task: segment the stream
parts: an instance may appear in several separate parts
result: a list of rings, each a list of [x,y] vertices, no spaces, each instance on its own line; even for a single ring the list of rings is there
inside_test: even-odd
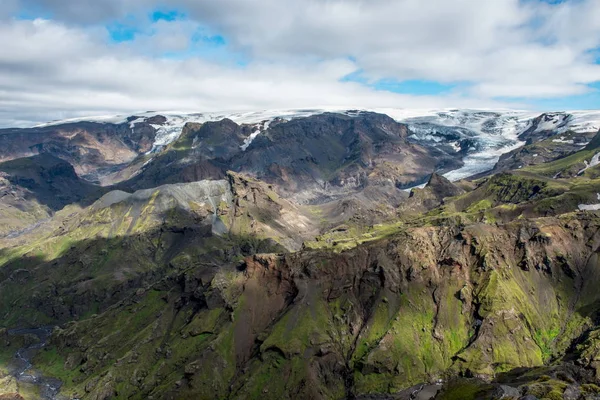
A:
[[[41,399],[46,400],[57,400],[57,396],[62,383],[59,379],[45,377],[40,373],[32,368],[32,361],[35,356],[47,343],[52,333],[53,327],[43,327],[39,328],[12,329],[7,332],[11,336],[35,335],[40,341],[23,348],[18,349],[14,358],[14,367],[10,373],[20,382],[32,384],[40,388]]]
[[[438,383],[431,384],[423,383],[404,390],[395,394],[378,394],[362,395],[357,397],[357,400],[433,400],[442,388],[442,382],[436,382]]]
[[[435,384],[431,385],[421,384],[411,393],[410,398],[412,400],[427,400],[434,399],[437,394],[442,388],[441,384]]]

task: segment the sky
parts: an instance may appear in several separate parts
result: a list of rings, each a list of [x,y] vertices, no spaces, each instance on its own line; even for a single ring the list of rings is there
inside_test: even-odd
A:
[[[600,0],[158,0],[0,0],[0,127],[29,126],[39,122],[90,115],[125,114],[149,110],[214,111],[333,107],[364,108],[510,108],[553,111],[575,109],[600,109]]]

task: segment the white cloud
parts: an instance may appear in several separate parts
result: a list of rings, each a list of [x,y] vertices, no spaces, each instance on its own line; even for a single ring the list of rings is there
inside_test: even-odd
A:
[[[130,112],[154,109],[174,109],[202,111],[273,108],[291,108],[335,105],[353,107],[426,107],[496,105],[492,102],[456,97],[419,97],[376,91],[357,83],[339,81],[356,69],[356,65],[345,59],[335,59],[318,62],[289,64],[276,62],[255,62],[246,67],[226,66],[196,58],[182,60],[147,57],[133,53],[130,46],[110,47],[79,29],[71,28],[49,21],[31,21],[14,21],[0,26],[0,37],[10,37],[15,40],[0,42],[0,92],[0,119],[3,125],[19,124],[73,116],[112,112]]]
[[[243,0],[222,0],[217,3],[211,2],[189,3],[197,17],[223,31],[241,48],[250,49],[256,56],[270,58],[293,58],[300,54],[312,54],[319,57],[335,57],[352,56],[367,75],[373,78],[420,79],[445,82],[473,82],[477,93],[487,96],[497,96],[497,90],[485,91],[497,85],[523,86],[514,97],[567,95],[581,92],[581,86],[600,80],[600,69],[585,52],[600,45],[600,8],[597,0],[584,0],[553,5],[538,1],[500,0],[431,0],[377,1],[303,0],[262,0],[259,8]],[[243,23],[244,18],[253,23]]]
[[[155,0],[5,0],[0,5],[0,19],[14,12],[17,1],[24,7],[49,11],[55,20],[48,21],[3,20],[0,27],[0,88],[0,125],[111,111],[123,112],[150,109],[174,109],[205,110],[307,107],[326,105],[374,107],[482,107],[496,105],[495,97],[534,99],[582,94],[590,90],[588,85],[600,80],[600,68],[591,51],[600,47],[600,9],[597,0],[581,0],[552,5],[536,0],[521,1],[517,0],[256,0],[172,0],[169,5],[184,11],[189,19],[183,21],[150,23],[147,16],[160,3]],[[382,78],[427,80],[445,83],[458,83],[461,91],[439,96],[409,96],[374,90],[358,83],[340,82],[343,77],[358,70],[370,81]],[[190,37],[200,30],[224,35],[228,44],[222,53],[232,56],[220,58],[210,52],[179,59],[162,57],[166,53],[185,52],[191,45]],[[109,44],[103,24],[133,15],[138,31],[133,42]],[[232,64],[233,54],[243,54],[249,63],[244,68]]]

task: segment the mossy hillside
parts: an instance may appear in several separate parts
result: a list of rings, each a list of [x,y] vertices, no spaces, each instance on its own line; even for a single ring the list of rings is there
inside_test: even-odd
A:
[[[459,226],[482,222],[490,224],[509,222],[518,218],[534,218],[539,216],[556,215],[576,211],[579,204],[586,204],[595,199],[600,187],[600,181],[585,179],[570,181],[548,179],[548,178],[527,173],[516,172],[501,174],[481,181],[475,189],[465,194],[446,199],[443,205],[421,215],[400,215],[397,220],[371,226],[359,226],[348,222],[332,229],[310,241],[305,241],[305,247],[313,249],[331,249],[335,251],[343,251],[364,243],[393,236],[407,227],[426,226]]]
[[[37,326],[72,318],[79,318],[104,309],[138,287],[151,284],[161,278],[175,276],[185,270],[203,265],[218,265],[224,262],[240,262],[244,256],[258,250],[263,252],[280,251],[284,248],[275,243],[254,237],[246,238],[227,235],[223,237],[211,236],[206,230],[182,232],[177,229],[173,231],[164,228],[142,234],[108,239],[85,240],[73,243],[67,238],[60,240],[53,239],[51,244],[44,242],[51,254],[46,261],[44,256],[14,258],[2,268],[7,276],[23,277],[18,280],[7,280],[1,283],[0,299],[5,299],[0,306],[7,311],[21,309],[19,313],[8,313],[12,317],[2,321],[6,326],[33,325]]]
[[[470,222],[466,226],[416,226],[410,221],[392,229],[382,238],[374,238],[345,252],[306,251],[286,259],[293,261],[256,287],[262,293],[287,293],[294,298],[283,303],[242,292],[251,286],[231,284],[244,282],[252,272],[230,269],[218,279],[209,276],[200,280],[211,283],[208,291],[192,295],[194,289],[155,288],[162,302],[153,314],[155,300],[141,294],[132,303],[148,305],[149,314],[120,302],[108,310],[91,302],[83,316],[90,316],[75,325],[82,329],[72,334],[78,338],[97,328],[96,323],[78,325],[96,319],[114,319],[124,326],[136,326],[135,332],[109,324],[99,329],[108,338],[90,352],[82,348],[77,350],[92,362],[84,361],[86,372],[68,375],[77,369],[68,369],[78,358],[57,344],[56,354],[48,353],[44,363],[49,371],[66,364],[65,380],[75,381],[73,391],[85,390],[86,385],[113,388],[117,393],[161,396],[186,393],[196,397],[256,396],[271,374],[282,381],[289,377],[290,385],[273,385],[273,398],[302,387],[315,388],[315,392],[327,398],[339,398],[350,386],[356,393],[390,392],[406,387],[403,370],[410,382],[424,382],[444,375],[454,364],[455,370],[491,377],[514,366],[538,365],[552,360],[570,341],[582,333],[576,329],[582,322],[588,323],[590,314],[583,311],[597,300],[594,289],[580,277],[594,278],[588,246],[596,224],[593,213],[563,215],[561,218],[522,219],[508,225],[499,221],[497,225]],[[166,276],[173,282],[186,287],[199,270],[239,260],[240,253],[231,250],[237,245],[233,237],[198,239],[196,230],[191,236],[169,231],[169,224],[161,226],[160,235],[142,238],[122,251],[152,259],[161,278],[166,265],[173,273]],[[86,243],[53,242],[45,252],[59,258],[104,249]],[[301,294],[308,275],[319,285],[308,285],[319,289],[306,298],[277,287],[277,282],[290,282],[289,272]],[[124,253],[109,259],[99,270],[109,271],[110,265],[133,262]],[[486,205],[464,213],[477,214],[508,205],[507,212],[524,202],[501,204],[488,209]],[[111,343],[144,343],[129,356]],[[145,321],[154,321],[152,328],[115,313],[140,313]],[[275,303],[284,305],[272,315],[262,315],[262,309]],[[148,278],[127,290],[131,293],[156,281]],[[209,294],[217,289],[225,303],[215,303]],[[149,241],[158,249],[144,256],[143,248]],[[260,320],[265,322],[253,331],[242,328]],[[256,270],[269,276],[272,267],[269,263]],[[178,221],[182,214],[167,215],[167,221]],[[352,376],[352,384],[348,386],[339,377]],[[154,356],[157,348],[167,361]],[[125,365],[113,365],[125,356]],[[176,367],[170,364],[170,357],[178,361]],[[158,338],[149,340],[151,330]],[[94,318],[86,312],[99,312]],[[110,333],[122,329],[115,337]]]
[[[465,286],[468,282],[458,268],[448,266],[443,277],[438,278],[445,284],[426,289],[417,284],[410,285],[403,289],[395,306],[391,295],[386,296],[387,301],[380,303],[369,326],[361,337],[355,355],[356,362],[359,366],[356,376],[357,392],[368,393],[394,392],[411,385],[440,378],[451,365],[453,356],[468,344],[471,333],[472,318],[469,309],[465,308],[467,299],[461,300],[458,294],[462,291],[470,291]]]
[[[334,315],[331,305],[311,295],[309,299],[301,305],[284,313],[266,333],[258,340],[263,341],[260,345],[260,357],[249,362],[247,372],[238,378],[231,398],[255,398],[259,397],[268,399],[295,398],[343,398],[347,394],[342,376],[346,373],[344,366],[346,351],[350,349],[351,335],[347,334],[348,342],[341,337],[339,322]]]
[[[473,372],[492,375],[523,363],[528,363],[532,365],[541,365],[544,361],[544,356],[549,356],[549,352],[545,353],[540,347],[545,346],[549,348],[557,335],[557,330],[560,325],[562,330],[568,313],[564,310],[554,311],[557,307],[555,297],[554,302],[550,301],[548,309],[539,310],[530,308],[521,304],[523,313],[532,324],[540,327],[539,331],[534,332],[528,331],[527,322],[521,319],[516,311],[511,311],[510,307],[499,309],[482,309],[486,319],[493,323],[489,326],[500,325],[497,329],[490,334],[494,337],[506,337],[506,344],[499,340],[495,349],[491,347],[485,351],[490,353],[490,359],[482,361],[487,366],[495,365],[495,367],[487,370],[472,370]],[[550,273],[539,271],[521,271],[519,268],[516,276],[506,275],[502,279],[521,281],[513,286],[498,282],[495,270],[488,278],[477,278],[477,280],[484,279],[486,289],[480,293],[481,299],[487,298],[494,304],[499,297],[502,306],[506,306],[518,297],[525,299],[524,290],[521,286],[526,284],[528,279],[533,279],[534,283],[538,278],[552,281]],[[372,392],[392,390],[395,386],[391,383],[394,379],[392,373],[386,378],[383,372],[388,364],[394,368],[393,357],[385,358],[379,361],[370,354],[368,362],[376,363],[378,374],[363,373],[369,369],[367,362],[361,366],[361,370],[356,372],[356,387],[367,392]],[[424,349],[425,353],[416,357],[423,365],[423,376],[432,377],[424,371],[435,371],[435,354],[443,354],[439,347],[434,350],[428,351],[427,340],[431,340],[433,327],[433,315],[421,312],[428,308],[424,305],[416,308],[419,315],[408,316],[408,320],[398,324],[403,328],[409,325],[425,314],[425,319],[416,331],[427,331],[419,348]],[[495,232],[491,231],[488,239],[480,240],[478,253],[487,260],[483,264],[485,268],[500,267],[504,270],[511,271],[517,263],[518,256],[513,260],[500,261],[506,258],[506,253],[499,249],[496,243],[511,239],[507,235],[504,239]],[[464,330],[462,336],[456,336],[452,330],[447,334],[439,329],[436,335],[451,339],[444,345],[451,349],[450,354],[455,350],[459,351],[461,346],[469,345],[469,337],[475,333],[475,329],[471,324],[475,319],[468,310],[464,318],[458,326]],[[447,292],[450,299],[439,304],[451,304],[455,300],[456,310],[441,312],[440,316],[445,317],[459,315],[464,312],[464,301],[468,302],[469,289],[464,288],[464,277],[456,283],[461,283]],[[379,304],[372,315],[374,320],[372,324],[374,333],[370,338],[369,331],[369,322],[363,332],[365,342],[376,342],[381,333],[386,330],[386,326],[389,322],[385,316],[390,314],[382,311],[386,309]],[[551,286],[557,284],[557,292],[561,292],[563,297],[572,296],[573,292],[568,290],[569,284],[567,276],[560,277],[560,271],[553,271],[558,281],[567,281],[564,287],[554,281]],[[363,347],[370,348],[361,344],[359,339],[356,352],[361,358],[364,353]],[[546,303],[548,299],[543,296],[530,301],[534,303]],[[423,299],[429,299],[433,295],[425,290],[422,294]],[[552,237],[551,233],[546,233],[544,228],[540,237]],[[555,250],[560,250],[560,231]],[[540,277],[524,277],[517,274],[532,274]],[[478,357],[473,355],[470,362],[477,363]],[[410,370],[414,370],[414,363],[407,363]],[[547,286],[550,282],[539,282],[539,286]],[[482,343],[488,333],[483,329]],[[410,332],[396,337],[411,336]],[[403,348],[401,343],[391,348],[399,348]],[[539,321],[549,320],[548,325]],[[437,361],[443,366],[444,360]],[[392,302],[390,297],[386,297],[388,302]],[[400,312],[399,316],[400,320],[404,313]],[[444,367],[440,367],[439,371],[444,371]],[[474,235],[478,230],[470,232]],[[485,227],[478,229],[482,232]],[[528,347],[527,342],[533,344]],[[434,358],[427,358],[434,354]],[[553,295],[549,294],[551,301]],[[411,346],[410,351],[415,352]],[[437,324],[441,326],[439,320]]]
[[[454,378],[445,384],[435,399],[497,400],[509,398],[522,398],[530,396],[540,399],[550,399],[563,400],[568,398],[577,399],[584,399],[593,398],[600,393],[600,387],[593,383],[589,383],[591,378],[585,369],[569,364],[561,364],[555,366],[531,368],[519,368],[506,373],[499,374],[493,381],[487,381],[471,378]]]
[[[0,236],[4,236],[14,232],[18,232],[23,230],[42,220],[49,218],[52,214],[51,210],[33,199],[27,202],[23,201],[19,207],[15,207],[9,204],[0,203]]]
[[[176,386],[178,380],[183,379],[185,366],[213,342],[220,356],[225,358],[232,345],[228,344],[227,329],[222,330],[226,336],[218,335],[219,327],[228,320],[221,308],[196,312],[191,305],[181,308],[176,305],[177,297],[166,291],[149,290],[134,297],[125,304],[83,321],[70,325],[65,329],[56,333],[51,344],[35,360],[36,366],[50,376],[54,376],[64,381],[62,393],[80,397],[83,393],[98,394],[107,388],[118,398],[147,398],[153,391],[168,390]],[[102,378],[110,375],[111,379],[103,381],[104,385],[98,385]]]
[[[586,161],[589,162],[598,151],[597,149],[585,149],[560,159],[550,162],[542,164],[530,166],[523,168],[523,171],[526,171],[548,177],[554,177],[558,176],[567,178],[574,177],[582,170],[586,167]]]
[[[299,307],[284,314],[282,318],[274,325],[268,336],[260,346],[261,352],[267,352],[271,349],[278,352],[283,353],[285,357],[289,359],[304,353],[306,349],[314,345],[318,345],[325,342],[330,339],[328,332],[336,326],[329,317],[331,312],[327,304],[315,298],[312,304],[303,307]]]
[[[483,222],[493,224],[519,219],[558,215],[577,211],[580,204],[594,204],[597,200],[597,194],[600,190],[600,181],[586,177],[576,178],[568,180],[556,180],[524,172],[518,172],[511,175],[505,174],[503,178],[494,182],[484,181],[473,192],[451,199],[444,205],[410,222],[412,225],[419,224],[445,225],[454,223],[463,224],[468,224],[476,222]]]
[[[288,360],[275,352],[266,352],[262,357],[261,362],[254,360],[250,363],[247,381],[241,388],[235,390],[230,398],[248,398],[281,399],[314,398],[340,399],[345,398],[346,394],[343,380],[341,376],[342,371],[337,371],[326,376],[325,383],[319,379],[314,379],[311,370],[315,370],[315,365],[311,364],[311,360],[301,356],[295,356]]]
[[[149,255],[149,242],[141,238],[117,238],[110,240],[86,240],[77,242],[68,237],[50,239],[42,243],[37,254],[31,255],[27,252],[20,258],[6,264],[1,268],[7,275],[22,276],[19,280],[6,280],[1,283],[0,297],[7,300],[2,302],[2,307],[7,310],[20,308],[26,313],[10,313],[15,318],[2,321],[8,326],[27,324],[37,325],[50,323],[52,319],[63,319],[75,314],[86,313],[86,306],[94,306],[94,299],[110,292],[114,288],[121,286],[140,273],[145,273],[157,269],[157,265]],[[61,293],[61,297],[55,298],[57,290]]]
[[[404,225],[403,221],[394,220],[386,223],[381,223],[370,226],[360,226],[349,222],[341,226],[336,227],[325,233],[316,237],[315,240],[304,241],[304,247],[310,249],[329,249],[338,252],[353,248],[361,244],[380,240],[393,235],[399,231]]]
[[[502,204],[517,204],[548,197],[553,197],[568,190],[569,186],[546,178],[526,174],[519,172],[503,173],[495,175],[485,181],[476,189],[471,192],[456,198],[452,203],[455,210],[460,211],[474,212],[484,210]]]
[[[478,238],[473,241],[474,251],[480,261],[474,263],[482,270],[470,278],[475,280],[472,307],[479,307],[475,316],[467,313],[464,334],[447,347],[455,349],[461,343],[468,347],[464,352],[457,351],[458,365],[465,372],[489,376],[523,365],[536,366],[550,361],[565,350],[568,344],[582,333],[581,327],[590,321],[580,314],[581,307],[596,300],[597,296],[589,285],[578,288],[582,281],[573,278],[584,271],[585,258],[580,252],[584,246],[580,234],[581,226],[571,225],[572,215],[565,215],[558,221],[550,219],[540,219],[539,224],[531,228],[533,233],[521,238],[526,241],[521,245],[518,238],[504,232],[511,224],[492,230],[484,224],[476,225],[460,236]],[[387,391],[395,387],[393,383],[395,374],[390,374],[386,377],[384,365],[394,365],[390,352],[403,347],[401,342],[385,353],[381,361],[372,355],[377,351],[371,352],[368,357],[377,365],[376,374],[356,373],[356,387],[368,392]],[[417,307],[418,315],[410,316],[399,325],[404,328],[426,315],[420,330],[429,332],[418,347],[427,351],[417,359],[424,365],[423,372],[437,363],[427,358],[431,354],[442,354],[440,350],[429,352],[426,341],[431,339],[432,316],[427,317],[427,305]],[[380,322],[373,323],[373,332],[383,331],[388,323],[385,313],[376,308],[374,318]],[[442,317],[460,315],[460,311],[442,312]],[[464,287],[457,287],[453,294],[462,296]],[[578,267],[574,270],[565,267],[565,263]],[[415,371],[415,363],[408,363],[411,371]],[[514,222],[511,226],[520,227],[523,222]],[[361,346],[359,341],[356,354],[361,354]],[[470,344],[470,336],[475,335],[475,342]],[[396,337],[406,337],[412,334],[408,332]],[[481,328],[475,324],[480,317]],[[380,333],[375,333],[371,339],[379,337]],[[403,312],[398,312],[398,318],[402,319]],[[454,304],[449,300],[441,304]],[[457,307],[461,302],[455,297]]]
[[[161,396],[168,392],[204,398],[251,397],[261,393],[268,398],[282,398],[303,388],[316,397],[338,398],[350,388],[353,393],[386,393],[444,376],[451,368],[491,377],[514,366],[541,365],[546,361],[543,346],[555,351],[556,330],[564,330],[574,303],[573,281],[558,260],[567,248],[583,252],[578,256],[586,260],[584,227],[566,227],[565,222],[547,218],[531,228],[520,221],[497,228],[483,223],[467,227],[462,231],[446,227],[412,228],[382,241],[364,244],[353,250],[335,254],[310,251],[288,256],[260,256],[248,271],[231,270],[204,278],[193,258],[177,257],[178,268],[189,268],[182,278],[171,278],[181,289],[158,288],[156,298],[148,291],[97,316],[72,325],[55,345],[59,358],[49,352],[46,369],[57,374],[55,365],[86,365],[74,378],[68,368],[62,377],[71,381],[72,393],[79,392],[96,379],[119,393]],[[227,305],[205,310],[201,300],[191,282],[198,278],[211,285],[203,291],[206,304],[216,290]],[[532,262],[550,257],[550,264],[531,264],[527,271],[518,266],[525,253]],[[524,249],[519,250],[517,233],[526,230]],[[586,305],[596,300],[590,291],[582,287]],[[296,270],[295,289],[288,287],[291,272]],[[570,262],[576,274],[582,263],[575,257]],[[86,337],[83,347],[67,345]],[[283,293],[291,293],[293,300],[281,302]],[[278,380],[264,391],[268,377]],[[350,385],[340,380],[342,376],[351,377]],[[136,377],[121,381],[119,376]],[[121,350],[114,343],[130,348]],[[266,313],[263,307],[275,307]]]

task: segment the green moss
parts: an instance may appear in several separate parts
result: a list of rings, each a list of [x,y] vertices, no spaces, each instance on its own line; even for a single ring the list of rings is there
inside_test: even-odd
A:
[[[542,356],[545,361],[549,360],[553,354],[554,348],[554,342],[557,337],[560,333],[560,329],[556,327],[548,330],[539,330],[535,331],[534,335],[534,339],[540,348],[542,352]]]
[[[582,386],[581,384],[582,393],[588,395],[595,395],[600,394],[600,387],[594,384],[583,384]]]
[[[469,212],[478,212],[486,210],[492,207],[493,206],[492,202],[488,199],[484,199],[480,201],[473,204],[468,207],[466,211]]]
[[[355,385],[355,392],[362,394],[369,394],[394,393],[406,387],[407,383],[402,376],[391,373],[382,372],[363,375],[360,371],[355,371],[354,375]]]
[[[557,390],[552,390],[545,395],[544,398],[550,400],[563,400],[563,393]]]
[[[277,322],[264,342],[261,346],[261,351],[265,352],[270,348],[275,348],[281,351],[289,358],[298,355],[303,354],[305,350],[316,344],[325,342],[328,337],[326,332],[330,325],[327,307],[323,301],[316,299],[310,305],[300,306],[293,310],[284,314],[282,318]]]
[[[402,230],[405,225],[403,221],[396,220],[367,227],[346,224],[346,229],[340,231],[339,227],[334,228],[318,237],[313,241],[306,241],[304,244],[305,247],[311,249],[327,249],[339,252],[357,247],[359,245],[387,238],[393,236]]]
[[[386,315],[381,309],[377,311],[374,325],[357,350],[357,356],[361,356],[359,373],[355,378],[357,390],[361,393],[386,392],[393,388],[404,387],[419,383],[440,375],[451,366],[451,358],[468,343],[469,329],[468,316],[462,314],[461,309],[462,303],[453,295],[463,286],[459,279],[450,279],[448,288],[440,293],[439,310],[432,301],[432,293],[422,288],[410,287],[398,299],[398,313],[391,312],[392,317],[387,328],[386,323]],[[402,377],[401,382],[394,377]],[[371,349],[374,343],[378,345]]]
[[[78,370],[79,365],[75,365],[72,369],[67,369],[65,366],[65,359],[63,355],[59,353],[56,347],[46,347],[35,357],[34,364],[36,368],[43,372],[45,376],[57,378],[68,385],[72,382],[74,378],[81,374]]]
[[[368,327],[365,333],[360,337],[355,351],[352,357],[356,360],[360,360],[371,350],[372,350],[387,333],[391,325],[392,319],[398,310],[390,310],[390,304],[385,302],[380,301],[368,323]]]
[[[550,177],[568,169],[583,163],[587,160],[588,161],[593,157],[596,152],[595,150],[582,150],[566,157],[550,162],[523,168],[523,171],[526,171]]]
[[[446,385],[442,392],[441,392],[436,396],[436,400],[477,400],[485,398],[490,398],[492,388],[491,386],[480,381],[464,379],[452,381]]]

